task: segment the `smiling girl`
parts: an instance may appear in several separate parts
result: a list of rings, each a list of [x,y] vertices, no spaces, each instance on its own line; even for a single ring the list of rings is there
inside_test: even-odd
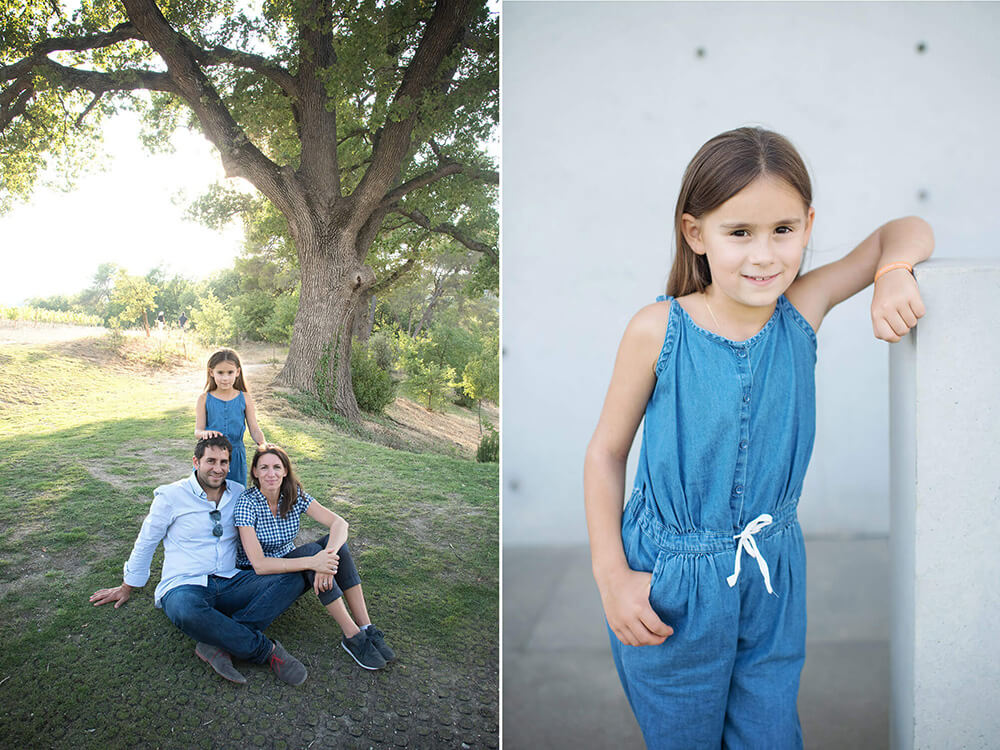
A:
[[[227,479],[246,486],[247,480],[246,452],[243,440],[245,427],[249,427],[251,436],[258,446],[265,444],[265,438],[257,423],[256,407],[246,385],[239,357],[232,349],[220,349],[211,355],[207,365],[207,379],[204,392],[197,398],[195,435],[198,440],[223,435],[229,440],[233,447]]]
[[[600,419],[585,456],[584,486],[594,576],[601,594],[617,671],[649,748],[802,748],[802,737],[795,703],[805,652],[805,550],[796,510],[814,439],[816,333],[828,311],[875,281],[871,316],[876,337],[893,343],[908,332],[925,312],[911,267],[931,255],[934,237],[927,223],[912,216],[882,225],[843,259],[799,275],[815,216],[808,173],[796,149],[783,136],[758,128],[742,128],[717,135],[699,150],[685,172],[675,213],[676,253],[665,296],[639,311],[625,329]],[[637,428],[643,419],[643,439],[633,491],[622,512],[626,459]]]

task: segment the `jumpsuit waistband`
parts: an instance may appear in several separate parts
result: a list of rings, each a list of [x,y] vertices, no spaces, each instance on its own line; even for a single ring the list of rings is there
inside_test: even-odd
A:
[[[735,551],[740,543],[741,530],[734,534],[733,530],[721,531],[701,531],[678,533],[670,530],[658,519],[640,491],[636,489],[626,507],[626,514],[630,513],[650,541],[662,550],[675,553],[686,553],[691,554]],[[788,507],[771,514],[771,523],[761,528],[753,534],[759,540],[767,539],[797,522],[797,512],[796,505],[793,501]]]

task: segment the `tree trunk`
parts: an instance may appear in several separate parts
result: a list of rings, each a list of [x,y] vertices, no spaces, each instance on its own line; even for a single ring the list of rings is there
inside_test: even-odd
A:
[[[331,408],[354,422],[362,418],[351,384],[350,359],[352,335],[358,307],[375,280],[373,271],[356,260],[354,237],[339,236],[323,238],[314,226],[305,231],[294,232],[300,258],[301,282],[300,300],[287,359],[283,369],[276,379],[277,383],[316,395]]]
[[[420,321],[412,335],[415,339],[425,327],[429,327],[435,306],[440,299],[444,291],[444,280],[441,278],[435,278],[435,286],[429,302],[426,307]]]
[[[360,342],[368,343],[373,330],[376,306],[376,297],[370,290],[364,296],[357,308],[357,314],[354,326],[354,338]]]

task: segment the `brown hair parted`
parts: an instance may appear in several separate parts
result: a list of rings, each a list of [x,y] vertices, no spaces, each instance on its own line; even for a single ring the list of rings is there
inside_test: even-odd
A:
[[[216,447],[223,448],[228,451],[231,457],[232,451],[232,444],[224,435],[218,435],[213,437],[205,438],[200,439],[196,444],[194,451],[194,458],[201,460],[207,447]]]
[[[285,518],[297,500],[298,494],[302,491],[302,487],[294,472],[288,454],[281,448],[272,444],[268,444],[262,449],[258,448],[255,452],[251,463],[250,472],[251,481],[255,488],[260,489],[260,483],[254,472],[261,457],[270,454],[277,456],[282,463],[285,471],[285,476],[282,481],[280,491],[278,512],[281,518]]]
[[[676,205],[674,226],[676,249],[666,291],[668,295],[675,297],[703,291],[711,282],[711,273],[706,256],[695,253],[684,237],[682,230],[682,216],[687,213],[696,218],[719,207],[759,177],[770,176],[783,180],[799,193],[807,209],[812,203],[811,183],[805,164],[792,144],[780,134],[757,127],[743,127],[722,133],[705,143],[687,166]]]
[[[236,390],[247,392],[248,390],[244,379],[242,366],[238,355],[233,349],[223,348],[213,353],[208,360],[207,369],[207,379],[205,387],[205,391],[210,392],[216,390],[217,386],[212,375],[212,370],[223,362],[231,362],[239,369],[239,373],[233,385]]]

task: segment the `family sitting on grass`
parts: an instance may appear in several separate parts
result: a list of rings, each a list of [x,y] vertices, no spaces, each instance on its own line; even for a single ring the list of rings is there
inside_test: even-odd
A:
[[[269,663],[277,678],[297,686],[307,678],[306,668],[278,642],[268,639],[262,631],[310,587],[343,630],[342,647],[364,669],[379,669],[396,658],[380,630],[371,624],[356,567],[347,548],[348,523],[305,493],[296,477],[287,454],[279,447],[260,441],[250,467],[250,488],[229,473],[234,444],[218,430],[206,430],[202,416],[198,417],[198,441],[194,451],[194,470],[189,477],[158,488],[125,567],[122,585],[96,591],[89,599],[96,606],[113,602],[116,609],[128,600],[132,591],[148,582],[153,554],[162,540],[164,548],[163,573],[154,593],[154,602],[178,628],[197,642],[195,653],[225,679],[242,684],[247,680],[232,664],[232,656],[258,664]],[[317,542],[294,546],[303,512],[330,530]],[[243,427],[241,418],[239,450],[241,454]]]

